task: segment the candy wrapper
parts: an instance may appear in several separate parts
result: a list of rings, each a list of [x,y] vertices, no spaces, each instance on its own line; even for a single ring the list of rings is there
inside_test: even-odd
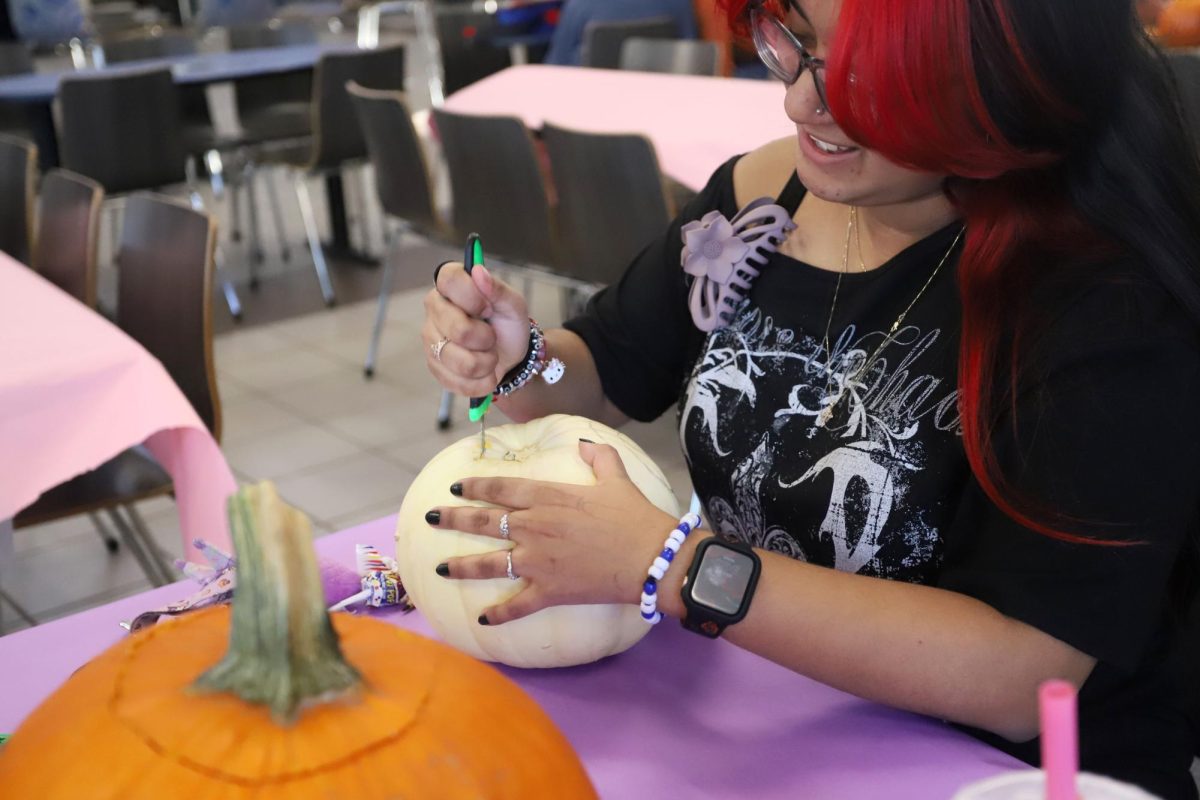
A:
[[[236,584],[236,559],[202,540],[197,539],[193,543],[210,564],[202,565],[176,560],[175,565],[189,578],[200,584],[201,589],[183,600],[163,607],[142,613],[129,622],[120,624],[132,633],[153,624],[161,617],[179,615],[213,605],[230,601]]]
[[[353,606],[362,605],[373,607],[399,606],[406,612],[413,608],[403,587],[394,560],[383,556],[374,546],[359,544],[356,548],[356,560],[358,572],[361,577],[361,591],[332,606],[331,611],[345,610]]]
[[[376,548],[366,545],[356,545],[357,570],[327,559],[317,560],[327,602],[334,605],[331,610],[340,610],[352,605],[364,604],[376,607],[387,606],[404,606],[406,611],[410,609],[393,560],[384,558]],[[205,565],[176,560],[175,565],[188,577],[200,585],[200,589],[183,600],[142,613],[130,621],[120,623],[131,633],[152,625],[165,616],[177,616],[214,605],[231,601],[236,584],[236,558],[201,540],[193,542],[209,563]]]

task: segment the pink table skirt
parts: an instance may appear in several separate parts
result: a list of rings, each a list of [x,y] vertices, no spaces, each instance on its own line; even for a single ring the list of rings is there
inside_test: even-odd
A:
[[[503,669],[546,709],[575,747],[602,797],[611,799],[650,798],[701,800],[752,798],[756,800],[846,800],[946,800],[963,784],[1021,766],[1013,759],[938,722],[864,701],[805,678],[722,641],[705,640],[668,621],[626,653],[586,666],[554,670]],[[192,593],[194,586],[181,582],[0,639],[0,731],[11,733],[38,703],[80,666],[125,635],[118,622]],[[386,553],[394,552],[394,516],[316,540],[319,554],[353,566],[355,543],[372,543]],[[429,636],[431,631],[419,614],[381,613],[379,618]]]
[[[50,488],[99,465],[129,447],[144,443],[173,478],[185,545],[198,536],[217,542],[228,542],[224,503],[237,484],[215,441],[160,362],[118,328],[8,256],[0,253],[0,520],[10,518]]]
[[[783,112],[784,88],[780,82],[540,65],[511,66],[447,97],[445,108],[456,113],[517,116],[534,130],[549,122],[562,127],[597,133],[641,133],[654,144],[663,173],[696,190],[705,184],[713,171],[728,158],[776,139],[796,135],[796,128]]]

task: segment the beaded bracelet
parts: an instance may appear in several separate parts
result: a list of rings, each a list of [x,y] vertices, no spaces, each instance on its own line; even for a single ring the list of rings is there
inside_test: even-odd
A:
[[[529,346],[524,360],[506,374],[494,391],[493,398],[505,397],[520,389],[539,374],[549,384],[557,383],[565,374],[565,365],[559,358],[546,359],[546,342],[544,333],[534,320],[530,318]]]
[[[648,576],[644,584],[640,607],[642,619],[648,624],[654,625],[661,621],[663,615],[657,609],[657,584],[662,580],[688,534],[701,525],[701,518],[696,513],[688,513],[683,516],[677,526],[666,539],[663,550],[654,560],[648,570]]]

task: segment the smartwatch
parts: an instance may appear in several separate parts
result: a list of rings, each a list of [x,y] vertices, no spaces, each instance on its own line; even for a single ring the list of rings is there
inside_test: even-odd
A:
[[[748,611],[761,569],[761,561],[750,546],[739,541],[721,539],[714,536],[706,539],[699,544],[681,589],[681,597],[687,613],[681,623],[685,628],[711,638],[717,638],[726,626],[742,621]]]

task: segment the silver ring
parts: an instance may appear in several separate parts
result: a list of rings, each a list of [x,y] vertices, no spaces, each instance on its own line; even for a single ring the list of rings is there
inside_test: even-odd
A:
[[[431,352],[435,360],[439,362],[441,361],[441,352],[448,342],[447,338],[443,337],[435,343],[430,345]]]
[[[513,571],[512,558],[512,551],[511,549],[506,552],[506,574],[509,580],[518,580],[520,576]]]
[[[499,524],[500,535],[502,539],[507,540],[510,538],[509,518],[509,513],[503,513],[500,519]]]

